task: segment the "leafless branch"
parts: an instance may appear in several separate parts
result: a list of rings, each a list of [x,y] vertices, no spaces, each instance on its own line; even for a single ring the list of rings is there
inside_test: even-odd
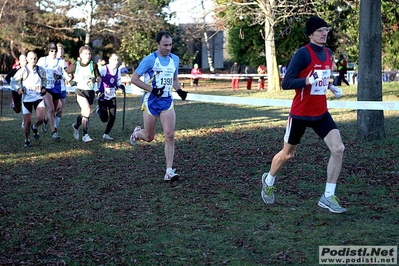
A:
[[[100,33],[104,32],[117,33],[115,32],[117,31],[113,30],[107,28],[105,28],[99,31]]]
[[[389,2],[396,3],[398,6],[399,4],[399,0],[386,0],[384,1]]]
[[[6,0],[3,5],[1,9],[0,16],[0,21],[1,21],[4,10],[5,7],[8,1],[9,0]]]
[[[69,27],[56,27],[40,23],[32,22],[27,22],[33,25],[36,25],[41,27],[50,29],[60,31],[65,30],[69,31],[73,31],[73,28]]]

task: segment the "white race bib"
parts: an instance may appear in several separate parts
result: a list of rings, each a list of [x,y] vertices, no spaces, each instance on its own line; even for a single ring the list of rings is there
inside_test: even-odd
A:
[[[330,69],[327,69],[323,70],[316,70],[313,72],[317,73],[318,77],[317,82],[311,86],[311,89],[310,94],[313,95],[325,95],[327,92],[328,87],[330,79],[331,72]]]
[[[116,97],[116,91],[114,87],[110,88],[104,88],[104,98],[107,100],[109,100]]]

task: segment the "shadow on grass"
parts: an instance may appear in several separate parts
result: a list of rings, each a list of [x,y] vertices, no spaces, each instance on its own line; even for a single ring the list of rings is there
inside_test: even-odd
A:
[[[288,108],[252,107],[175,101],[177,114],[175,167],[182,177],[179,182],[164,183],[163,176],[165,166],[163,134],[158,122],[156,140],[151,143],[140,142],[132,148],[128,142],[129,135],[136,124],[142,124],[138,97],[128,97],[125,132],[121,130],[122,106],[119,100],[117,121],[111,133],[115,142],[104,142],[101,138],[105,127],[96,116],[92,117],[89,132],[94,141],[87,144],[73,139],[70,126],[79,112],[76,104],[70,96],[59,131],[62,138],[59,142],[53,142],[49,133],[41,133],[42,143],[29,149],[22,148],[23,136],[20,126],[21,116],[7,109],[1,118],[0,155],[1,168],[0,173],[0,265],[51,265],[55,264],[80,265],[272,265],[290,264],[318,265],[318,249],[320,245],[398,245],[399,218],[398,211],[399,193],[397,152],[399,144],[395,117],[386,118],[387,139],[368,143],[357,142],[355,128],[356,112],[331,111],[341,130],[346,148],[343,168],[337,191],[342,205],[348,208],[347,214],[337,215],[317,207],[317,201],[324,189],[326,167],[329,155],[328,149],[311,130],[307,130],[295,158],[284,166],[277,179],[276,203],[268,207],[260,198],[261,183],[260,176],[269,169],[271,159],[281,148]]]

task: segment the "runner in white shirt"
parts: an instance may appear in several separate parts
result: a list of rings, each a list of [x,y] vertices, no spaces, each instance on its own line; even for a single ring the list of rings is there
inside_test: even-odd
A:
[[[52,140],[60,140],[57,130],[54,124],[55,111],[60,103],[61,93],[61,89],[64,84],[64,70],[67,66],[66,62],[62,59],[57,57],[57,45],[53,42],[49,44],[47,49],[49,54],[48,56],[42,57],[38,60],[37,64],[45,69],[47,78],[46,81],[46,88],[47,92],[44,98],[48,113],[48,123],[50,127],[52,134]],[[44,133],[47,131],[46,123],[47,125],[47,119],[43,128]]]
[[[75,91],[76,99],[81,109],[80,113],[76,120],[76,123],[72,124],[74,138],[78,140],[79,138],[79,128],[82,124],[82,129],[83,133],[82,140],[84,142],[92,142],[92,140],[88,134],[89,122],[91,111],[91,105],[93,104],[95,96],[95,92],[97,89],[97,83],[101,81],[101,78],[99,73],[97,64],[92,61],[91,56],[91,50],[89,46],[85,45],[79,49],[79,60],[65,69],[66,73],[73,74],[73,82],[76,83],[76,87]]]
[[[46,94],[45,84],[46,76],[46,71],[41,67],[36,65],[37,59],[37,54],[33,52],[29,52],[27,55],[27,65],[17,71],[11,81],[11,88],[19,94],[22,95],[22,109],[24,121],[24,130],[25,140],[24,147],[28,148],[31,144],[29,136],[31,128],[34,133],[34,138],[39,141],[38,127],[43,123],[45,116],[45,105],[43,99],[43,95]],[[35,110],[36,116],[36,122],[32,125],[32,111]]]
[[[58,105],[56,109],[55,115],[54,118],[54,123],[55,131],[57,131],[58,126],[60,122],[63,112],[63,110],[66,104],[67,93],[67,89],[71,87],[71,86],[65,77],[61,83],[61,94]],[[64,53],[65,55],[64,47],[61,43],[57,43],[57,58],[63,59],[68,67],[70,63],[64,59]],[[64,76],[68,75],[64,72]]]

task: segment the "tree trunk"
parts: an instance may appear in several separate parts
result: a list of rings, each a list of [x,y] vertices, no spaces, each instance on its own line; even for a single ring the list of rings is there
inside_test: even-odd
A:
[[[205,44],[204,46],[206,50],[207,58],[208,63],[210,70],[211,73],[215,73],[215,71],[212,57],[210,51],[210,46],[209,41],[206,24],[206,18],[205,14],[206,14],[204,3],[204,1],[202,0],[201,2],[201,6],[204,14],[202,18],[203,20],[203,31]]]
[[[213,60],[210,53],[210,47],[209,43],[208,34],[206,31],[206,28],[204,28],[204,38],[205,44],[204,46],[206,50],[207,57],[208,63],[210,70],[211,73],[214,73],[215,71],[213,63]]]
[[[381,60],[382,50],[381,11],[381,0],[361,0],[360,5],[359,48],[358,95],[358,101],[382,101],[382,80],[381,76],[382,64]],[[357,138],[360,140],[371,140],[385,138],[384,115],[382,110],[358,110],[357,115],[357,127],[358,125]]]
[[[274,29],[266,19],[265,21],[265,48],[266,56],[267,76],[268,84],[267,91],[270,92],[276,91],[280,90],[280,78],[277,64],[276,55],[275,41],[274,39],[275,35],[274,33]]]
[[[93,0],[90,0],[86,5],[86,7],[85,7],[88,11],[86,18],[86,32],[85,41],[85,45],[90,45],[91,39],[92,25],[93,15],[93,11],[94,5]]]

